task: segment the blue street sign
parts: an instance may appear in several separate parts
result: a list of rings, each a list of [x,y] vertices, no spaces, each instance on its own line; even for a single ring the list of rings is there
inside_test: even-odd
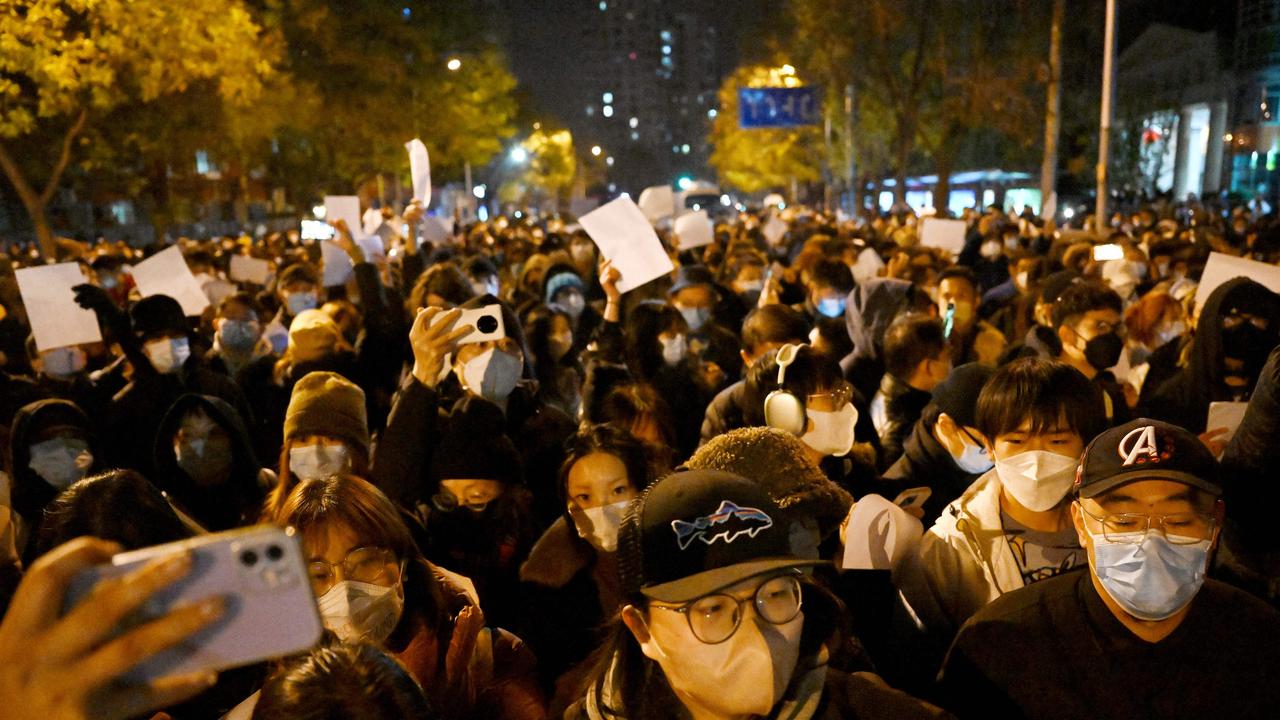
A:
[[[738,88],[740,128],[787,128],[819,124],[821,120],[821,97],[819,88],[811,86],[789,88]]]

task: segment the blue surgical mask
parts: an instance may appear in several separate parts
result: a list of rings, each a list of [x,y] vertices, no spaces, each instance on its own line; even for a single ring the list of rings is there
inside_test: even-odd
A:
[[[700,307],[683,308],[678,308],[692,332],[697,332],[710,321],[711,313],[710,308]]]
[[[290,315],[295,316],[306,310],[317,308],[317,295],[313,292],[297,292],[286,295],[286,306]]]
[[[819,301],[817,305],[817,309],[820,314],[828,318],[836,318],[843,317],[845,310],[847,299],[842,297],[837,298],[825,298]]]
[[[995,465],[984,446],[962,440],[965,448],[959,458],[953,457],[954,462],[960,469],[969,474],[981,474],[990,470]]]
[[[252,350],[258,341],[260,335],[255,323],[248,321],[226,320],[222,325],[219,335],[219,341],[221,346],[233,352],[242,353],[247,353]]]
[[[1212,543],[1208,540],[1182,545],[1171,544],[1160,532],[1149,531],[1137,542],[1141,533],[1128,533],[1123,537],[1131,542],[1108,541],[1104,536],[1089,533],[1094,542],[1094,572],[1106,592],[1130,615],[1146,621],[1163,620],[1175,614],[1191,602],[1204,581],[1208,554]]]

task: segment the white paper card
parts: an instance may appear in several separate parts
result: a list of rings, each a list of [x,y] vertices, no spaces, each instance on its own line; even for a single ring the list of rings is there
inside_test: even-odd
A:
[[[856,283],[862,284],[873,278],[877,277],[885,265],[877,251],[872,248],[866,248],[859,253],[852,269],[852,273]]]
[[[705,210],[701,210],[685,214],[675,220],[674,231],[678,239],[678,248],[682,250],[704,246],[712,243],[714,239],[713,225]]]
[[[770,245],[777,245],[781,241],[787,230],[787,223],[776,215],[771,214],[770,218],[761,229],[762,234]]]
[[[1206,431],[1212,431],[1224,427],[1228,432],[1218,438],[1224,443],[1230,442],[1242,421],[1248,406],[1248,402],[1230,402],[1219,401],[1210,403],[1207,416]]]
[[[426,208],[430,201],[431,185],[429,155],[427,149],[420,139],[416,138],[405,145],[409,155],[410,167],[414,197]]]
[[[1214,252],[1210,254],[1197,289],[1194,302],[1198,312],[1204,305],[1212,291],[1235,277],[1246,277],[1259,283],[1273,292],[1280,293],[1280,266]]]
[[[621,275],[618,285],[619,292],[625,293],[671,272],[674,266],[649,222],[638,206],[628,197],[622,196],[581,217],[579,221],[583,228],[600,249],[602,255],[613,262]]]
[[[843,569],[896,569],[902,561],[914,552],[924,531],[920,521],[880,495],[870,494],[858,500],[851,509],[846,525],[844,554],[841,565]]]
[[[362,217],[362,225],[361,229],[364,235],[373,235],[378,233],[379,229],[383,226],[384,222],[381,211],[381,209],[371,207],[365,211]]]
[[[366,261],[372,262],[385,257],[386,251],[385,244],[382,236],[375,234],[357,237],[355,241],[357,245],[363,251]]]
[[[168,295],[179,302],[186,317],[199,316],[210,303],[209,299],[187,265],[179,247],[174,245],[136,265],[131,273],[141,296]]]
[[[250,283],[258,285],[266,285],[270,275],[270,264],[267,260],[241,255],[233,255],[230,260],[229,275],[233,281]]]
[[[36,342],[37,349],[43,351],[68,346],[101,341],[100,329],[94,312],[80,307],[75,302],[72,287],[88,282],[81,272],[77,263],[58,264],[16,269],[15,273],[20,292]]]
[[[670,186],[662,186],[652,186],[644,189],[640,194],[637,204],[649,222],[654,223],[665,218],[673,217],[675,203],[674,192]]]
[[[449,231],[442,220],[434,216],[427,215],[422,218],[419,225],[419,232],[422,238],[428,242],[434,244],[445,242],[449,236]]]
[[[325,218],[331,225],[341,219],[345,220],[349,231],[355,236],[362,230],[359,196],[325,196],[324,203],[326,213]]]
[[[353,266],[350,256],[340,247],[332,241],[322,241],[320,244],[322,253],[323,269],[322,283],[324,287],[331,287],[345,284],[352,274]]]
[[[953,256],[958,256],[965,246],[966,224],[963,220],[943,219],[930,217],[921,221],[921,246],[939,248],[948,252]]]

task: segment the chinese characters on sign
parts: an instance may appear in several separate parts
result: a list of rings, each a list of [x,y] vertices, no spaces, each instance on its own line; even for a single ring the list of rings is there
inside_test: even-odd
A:
[[[739,88],[739,120],[741,128],[785,128],[819,124],[821,120],[821,109],[820,88],[807,86],[792,88]]]

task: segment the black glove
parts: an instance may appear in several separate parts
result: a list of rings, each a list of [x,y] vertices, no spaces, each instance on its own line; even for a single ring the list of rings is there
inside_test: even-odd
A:
[[[94,311],[101,317],[105,314],[115,314],[119,311],[107,292],[101,287],[87,283],[73,286],[76,303],[83,308]]]

